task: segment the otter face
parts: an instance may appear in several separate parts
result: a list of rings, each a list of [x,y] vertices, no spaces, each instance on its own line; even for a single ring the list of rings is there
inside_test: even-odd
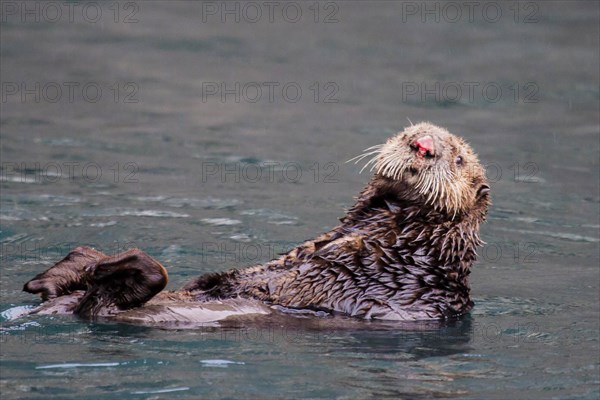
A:
[[[421,200],[424,204],[446,213],[452,218],[459,214],[466,213],[477,207],[482,207],[485,214],[489,201],[489,187],[484,170],[472,148],[462,139],[453,135],[444,129],[428,123],[421,123],[409,127],[383,144],[368,149],[358,160],[374,155],[363,168],[372,165],[371,170],[375,170],[375,178],[394,182],[400,197],[415,197]]]

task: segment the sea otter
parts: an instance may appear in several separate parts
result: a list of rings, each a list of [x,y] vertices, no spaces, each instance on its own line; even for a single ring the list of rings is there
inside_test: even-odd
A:
[[[268,313],[272,308],[321,311],[367,319],[400,320],[425,320],[449,318],[467,313],[472,306],[468,276],[476,257],[476,248],[481,245],[479,230],[490,204],[490,190],[484,171],[471,147],[462,139],[431,123],[412,125],[382,144],[367,149],[355,161],[368,160],[362,169],[370,167],[374,174],[338,226],[312,240],[304,242],[286,254],[263,265],[203,275],[191,281],[178,291],[160,293],[168,283],[167,271],[159,262],[136,248],[111,257],[88,247],[78,247],[57,264],[26,283],[23,290],[40,294],[45,302],[40,309],[43,313],[70,312],[85,317],[110,317],[122,320],[166,322],[194,319],[194,313],[221,307],[222,311]]]

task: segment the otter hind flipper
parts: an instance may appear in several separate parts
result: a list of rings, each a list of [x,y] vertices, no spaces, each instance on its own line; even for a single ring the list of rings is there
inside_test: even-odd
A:
[[[106,255],[92,248],[84,246],[80,246],[71,251],[67,256],[50,268],[34,277],[24,285],[23,291],[35,294],[40,294],[43,301],[69,294],[77,290],[85,289],[85,285],[84,278],[86,265],[97,261],[106,257]]]
[[[104,258],[86,267],[86,273],[87,291],[73,312],[84,317],[103,316],[117,314],[119,311],[141,306],[162,290],[168,282],[168,275],[166,269],[156,260],[138,249],[132,249],[125,252],[109,257]]]

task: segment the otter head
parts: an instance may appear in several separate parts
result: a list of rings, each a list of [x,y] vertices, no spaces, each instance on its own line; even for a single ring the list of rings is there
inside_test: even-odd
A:
[[[484,170],[472,149],[464,140],[435,125],[423,122],[409,127],[380,145],[368,149],[358,160],[373,156],[362,169],[372,164],[371,170],[376,171],[371,184],[377,188],[380,194],[392,195],[396,194],[399,200],[413,201],[425,208],[431,208],[453,219],[458,216],[474,212],[485,217],[489,203],[489,187]]]

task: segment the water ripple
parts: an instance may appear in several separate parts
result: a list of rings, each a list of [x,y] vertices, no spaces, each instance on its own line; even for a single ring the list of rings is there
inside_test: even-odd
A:
[[[181,391],[186,391],[191,389],[188,387],[176,387],[174,388],[170,388],[151,390],[144,390],[134,391],[130,393],[132,394],[154,394],[167,393]]]
[[[588,242],[595,243],[600,242],[600,239],[594,237],[586,236],[564,232],[557,232],[537,230],[528,230],[497,227],[495,229],[503,231],[514,232],[524,234],[532,234],[536,235],[549,236],[555,238],[568,240],[578,242]]]
[[[230,365],[244,365],[245,363],[243,362],[233,361],[221,359],[208,359],[206,360],[200,360],[201,363],[206,367],[218,367],[225,368],[229,366]]]
[[[242,223],[242,221],[234,219],[226,218],[205,218],[200,221],[211,225],[220,226],[224,226],[237,225]]]
[[[52,364],[48,365],[36,366],[35,369],[52,369],[61,368],[65,369],[85,367],[112,367],[122,365],[117,362],[107,362],[105,363],[72,363]]]
[[[107,217],[130,216],[150,217],[171,218],[186,218],[191,216],[189,214],[172,212],[173,211],[153,210],[146,210],[124,209],[109,209],[102,211],[97,211],[93,213],[87,212],[83,213],[82,216],[87,217]]]
[[[240,212],[241,215],[254,216],[259,217],[262,219],[266,219],[267,223],[271,224],[280,225],[292,225],[297,223],[298,217],[293,216],[277,212],[273,210],[262,208],[264,209],[251,209],[245,210]]]
[[[494,297],[474,298],[475,306],[472,312],[473,315],[486,316],[513,315],[514,316],[539,315],[551,315],[564,309],[565,305],[561,304],[544,303],[534,299],[513,298],[496,296],[498,297]]]

